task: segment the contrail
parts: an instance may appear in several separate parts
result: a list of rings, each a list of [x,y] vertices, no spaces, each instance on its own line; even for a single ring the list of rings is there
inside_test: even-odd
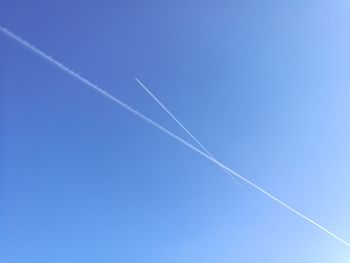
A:
[[[61,63],[46,54],[32,45],[22,39],[7,29],[0,26],[0,31],[1,31],[14,40],[27,48],[32,51],[36,54],[55,65],[65,72],[83,83],[92,89],[96,91],[105,97],[111,100],[125,109],[132,113],[139,118],[145,121],[189,148],[201,155],[213,163],[224,169],[230,173],[246,183],[264,194],[276,202],[283,207],[315,226],[346,246],[350,248],[350,243],[346,241],[326,228],[316,222],[288,205],[270,193],[244,177],[234,171],[220,162],[213,158],[175,134],[165,128],[144,115],[113,96],[88,80],[68,68]]]
[[[151,92],[137,77],[134,78],[138,83],[151,97],[174,121],[191,137],[194,142],[196,142],[199,147],[209,156],[214,159],[216,159],[202,143],[193,135],[173,113]],[[254,197],[241,185],[235,177],[224,169],[222,167],[222,169],[241,189],[244,192],[251,198],[255,201],[256,201]]]

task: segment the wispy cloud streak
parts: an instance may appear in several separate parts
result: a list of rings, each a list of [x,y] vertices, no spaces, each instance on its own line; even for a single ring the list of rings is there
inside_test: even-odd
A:
[[[193,135],[173,113],[158,99],[156,95],[154,95],[136,76],[135,79],[145,92],[149,94],[152,99],[173,119],[192,139],[206,154],[214,159],[216,159],[202,143]],[[234,176],[224,169],[222,168],[223,171],[239,186],[242,191],[255,201],[256,201],[254,197],[244,188]]]
[[[315,226],[343,244],[350,248],[350,243],[346,241],[326,228],[316,222],[288,205],[270,193],[244,177],[234,171],[220,162],[213,158],[175,134],[165,128],[139,112],[113,96],[88,80],[65,66],[45,53],[38,49],[10,31],[5,28],[0,26],[0,31],[7,35],[9,37],[27,48],[47,61],[55,65],[68,74],[80,81],[87,86],[96,91],[105,97],[111,100],[136,116],[141,119],[150,124],[161,131],[189,148],[223,169],[224,169],[241,180],[267,196],[276,202],[283,207]]]

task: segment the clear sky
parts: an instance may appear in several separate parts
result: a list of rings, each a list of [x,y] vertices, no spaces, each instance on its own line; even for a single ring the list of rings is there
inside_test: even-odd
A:
[[[186,139],[191,140],[137,84],[133,77],[138,78],[161,99],[197,138],[222,162],[345,239],[350,242],[350,33],[350,4],[345,0],[311,1],[35,1],[0,0],[0,26],[6,27],[109,92]],[[350,249],[288,211],[244,183],[248,196],[220,169],[203,158],[106,99],[4,35],[0,33],[0,262],[12,263],[31,262],[39,263],[84,262],[183,262],[287,262],[350,262]]]

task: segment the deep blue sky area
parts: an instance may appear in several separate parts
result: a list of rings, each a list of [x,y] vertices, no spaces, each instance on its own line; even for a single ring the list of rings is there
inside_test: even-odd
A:
[[[350,6],[347,0],[301,1],[71,1],[36,1],[0,0],[0,26],[7,28],[65,65],[187,140],[194,143],[141,88],[133,77],[139,78],[219,160],[346,240],[350,241]],[[340,263],[350,262],[350,249],[243,182],[244,191],[220,169],[207,160],[126,111],[0,32],[0,263],[147,262],[153,263],[234,262],[293,263],[297,262]]]

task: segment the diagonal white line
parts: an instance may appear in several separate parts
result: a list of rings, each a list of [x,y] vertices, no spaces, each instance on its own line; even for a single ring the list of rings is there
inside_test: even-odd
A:
[[[55,60],[40,50],[36,48],[13,33],[5,28],[0,26],[0,30],[5,34],[17,42],[26,47],[33,52],[43,58],[47,61],[55,65],[68,74],[80,81],[84,84],[96,91],[105,97],[111,100],[130,112],[134,114],[134,115],[150,124],[169,136],[173,138],[182,144],[201,155],[213,163],[224,169],[241,180],[264,194],[276,202],[283,207],[287,209],[291,212],[297,215],[326,233],[346,246],[350,248],[350,243],[346,241],[326,228],[316,222],[295,209],[291,207],[270,193],[244,177],[234,171],[220,162],[213,158],[208,155],[199,149],[165,128],[144,115],[113,96],[88,80],[68,68],[61,63]]]
[[[209,151],[183,124],[157,97],[136,77],[135,78],[135,79],[138,83],[150,96],[173,120],[189,135],[206,154],[214,159],[216,159]],[[235,177],[224,169],[222,169],[241,189],[244,192],[251,198],[255,201],[256,201],[254,197],[243,187]]]

